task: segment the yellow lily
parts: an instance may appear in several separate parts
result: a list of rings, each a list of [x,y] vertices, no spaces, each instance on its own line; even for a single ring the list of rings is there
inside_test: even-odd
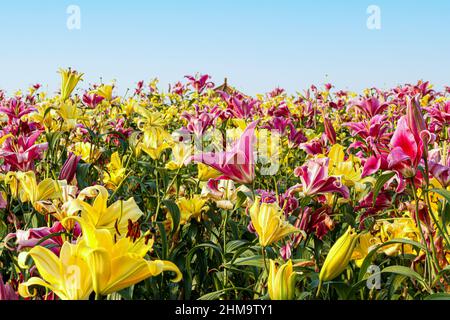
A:
[[[158,160],[163,152],[167,149],[172,147],[172,142],[173,144],[172,138],[168,132],[156,130],[157,131],[150,131],[144,133],[144,137],[139,147],[150,156],[154,160]],[[156,135],[151,135],[150,132],[152,132]]]
[[[288,235],[294,233],[298,232],[300,231],[287,221],[285,219],[282,211],[276,203],[261,203],[261,197],[256,197],[254,204],[250,209],[250,215],[253,225],[256,230],[259,237],[259,242],[262,247],[266,247],[269,245],[282,239]]]
[[[81,117],[81,114],[76,104],[71,101],[67,101],[62,103],[60,107],[57,111],[58,115],[64,120],[64,130],[68,130],[67,131],[71,130],[76,127],[78,119],[82,118]]]
[[[384,243],[396,239],[407,239],[415,241],[420,241],[420,232],[412,218],[406,216],[406,217],[394,219],[393,222],[384,221],[380,222],[379,229],[380,227],[379,235],[381,242]],[[414,247],[410,245],[400,244],[394,244],[381,248],[382,252],[389,256],[396,256],[402,254],[416,254]]]
[[[9,172],[5,177],[6,184],[10,186],[11,194],[16,198],[20,198],[20,202],[30,202],[37,211],[40,211],[40,203],[49,200],[58,199],[61,195],[61,191],[59,185],[59,183],[51,179],[45,179],[38,184],[34,172],[30,171],[31,172]]]
[[[41,277],[32,277],[26,282],[19,285],[19,293],[22,297],[27,298],[36,296],[37,290],[30,291],[30,287],[41,286],[47,288],[52,291],[60,298],[64,300],[87,300],[93,290],[90,272],[88,265],[82,258],[79,245],[75,245],[65,241],[61,249],[59,258],[50,250],[41,246],[37,246],[33,248],[19,260],[25,261],[27,255],[31,256]]]
[[[370,233],[366,233],[359,236],[359,241],[355,248],[351,259],[354,260],[357,267],[360,268],[362,264],[367,256],[374,248],[376,246],[381,243],[379,239],[375,236],[374,236]]]
[[[198,171],[198,179],[201,181],[209,181],[210,179],[214,179],[220,177],[222,174],[218,171],[202,163],[198,163],[197,165]]]
[[[108,189],[114,190],[121,184],[125,177],[126,170],[123,166],[122,158],[121,160],[118,151],[112,154],[110,163],[107,165],[107,169],[104,176],[103,181]]]
[[[112,94],[114,86],[113,85],[109,85],[103,84],[95,90],[92,92],[104,98],[108,101],[111,101],[112,99]]]
[[[185,164],[186,160],[192,155],[192,146],[188,145],[184,143],[176,143],[172,149],[172,154],[173,160],[166,164],[166,169],[173,171],[182,168]]]
[[[296,275],[293,270],[293,265],[291,260],[279,267],[274,260],[270,260],[270,265],[268,281],[268,292],[271,300],[293,300],[295,292],[295,279]]]
[[[23,191],[21,187],[20,179],[25,174],[22,172],[8,172],[4,177],[4,181],[6,186],[9,186],[10,192],[13,198],[18,199]]]
[[[171,281],[178,282],[182,279],[182,274],[176,265],[169,261],[155,260],[157,261],[149,261],[145,259],[146,254],[152,249],[153,241],[143,237],[134,242],[128,238],[123,238],[115,243],[113,236],[108,230],[102,229],[97,229],[90,223],[82,219],[76,218],[83,230],[83,236],[79,243],[83,251],[83,255],[91,273],[93,288],[97,295],[107,295],[121,290],[138,283],[150,277],[158,275],[165,271],[176,272],[176,278]]]
[[[61,101],[65,101],[70,98],[71,95],[78,83],[82,78],[83,74],[77,72],[77,71],[69,69],[65,70],[64,69],[60,69],[59,74],[60,72],[62,78],[61,89]]]
[[[349,187],[355,187],[358,192],[363,191],[365,188],[364,183],[367,182],[374,183],[374,179],[370,177],[362,178],[362,171],[361,160],[357,157],[353,155],[349,156],[348,160],[344,161],[345,157],[344,147],[338,144],[334,144],[331,148],[328,155],[329,161],[329,168],[328,168],[330,176],[336,176],[342,178],[342,183]]]
[[[207,200],[198,195],[194,195],[192,198],[188,199],[184,197],[177,200],[177,204],[179,208],[181,217],[180,218],[180,225],[183,225],[189,222],[193,218],[199,221],[201,220],[201,216],[203,212],[208,210],[208,206],[206,206]],[[171,221],[171,216],[169,216],[169,220]]]
[[[77,156],[81,156],[82,159],[87,163],[93,163],[100,157],[101,153],[101,152],[97,147],[93,145],[89,142],[76,142],[70,151],[74,153]]]
[[[122,236],[125,235],[128,229],[128,221],[137,222],[143,214],[132,197],[126,201],[118,201],[108,207],[108,200],[109,194],[106,188],[102,186],[93,186],[82,190],[76,200],[71,201],[70,207],[70,212],[81,211],[81,217],[98,229],[107,229],[111,234],[115,234],[117,230]],[[94,198],[92,205],[86,202],[85,200]]]

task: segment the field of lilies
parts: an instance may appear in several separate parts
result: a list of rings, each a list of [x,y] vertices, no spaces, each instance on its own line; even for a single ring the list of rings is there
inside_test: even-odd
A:
[[[207,75],[188,76],[165,91],[159,90],[157,80],[138,83],[136,88],[120,97],[113,83],[84,85],[82,74],[69,69],[60,71],[61,89],[51,96],[37,84],[27,91],[10,94],[0,91],[0,300],[106,300],[257,300],[376,300],[449,299],[450,292],[450,87],[437,92],[428,82],[404,85],[386,90],[373,88],[357,93],[339,90],[330,84],[289,95],[282,89],[251,97],[228,85],[215,86]]]

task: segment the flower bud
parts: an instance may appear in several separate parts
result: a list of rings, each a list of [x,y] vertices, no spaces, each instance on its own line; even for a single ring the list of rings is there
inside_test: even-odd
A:
[[[318,293],[320,292],[320,287],[323,282],[330,281],[334,279],[340,275],[347,267],[350,261],[355,247],[356,247],[358,236],[354,229],[349,227],[345,234],[339,238],[330,250],[326,258],[320,273],[319,277],[320,283]]]
[[[71,153],[69,157],[64,164],[62,168],[58,179],[61,180],[65,180],[69,183],[71,183],[75,176],[78,164],[81,158],[81,156],[76,156],[75,154]]]
[[[324,123],[325,133],[327,138],[331,145],[332,145],[336,144],[337,140],[336,139],[336,132],[330,120],[324,114]]]
[[[277,266],[275,260],[270,260],[270,265],[268,283],[268,289],[269,295],[271,300],[293,300],[295,291],[295,277],[296,275],[293,271],[293,267],[292,260],[290,260],[282,266]]]

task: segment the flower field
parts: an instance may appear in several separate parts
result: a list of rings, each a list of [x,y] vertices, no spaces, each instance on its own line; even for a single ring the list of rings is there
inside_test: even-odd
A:
[[[136,88],[119,96],[114,83],[86,84],[81,73],[69,69],[60,71],[62,88],[55,94],[45,93],[38,84],[26,91],[10,94],[0,91],[0,300],[258,300],[400,300],[449,299],[450,292],[450,87],[437,92],[429,82],[403,85],[387,90],[372,88],[359,93],[340,90],[330,84],[309,88],[292,96],[278,88],[269,93],[251,97],[228,85],[216,86],[207,75],[188,76],[163,91],[156,80],[149,83],[139,82]]]

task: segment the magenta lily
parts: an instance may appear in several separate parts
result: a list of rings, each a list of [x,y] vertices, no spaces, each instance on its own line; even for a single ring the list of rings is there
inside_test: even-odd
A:
[[[370,98],[362,101],[358,104],[356,106],[366,117],[370,119],[377,115],[381,114],[387,107],[388,105],[385,103],[380,103],[380,102],[376,97],[372,97]]]
[[[388,157],[389,167],[393,170],[400,172],[405,178],[411,178],[415,176],[418,166],[423,155],[423,145],[421,141],[418,143],[415,138],[408,125],[406,117],[403,117],[399,120],[397,128],[391,140],[392,150]]]
[[[23,101],[19,98],[14,98],[10,100],[0,104],[0,113],[3,113],[7,115],[9,119],[9,124],[13,123],[15,121],[19,120],[24,116],[36,110],[36,109],[28,105]]]
[[[446,188],[450,186],[450,167],[433,162],[430,162],[430,166],[429,168],[430,172],[433,176],[443,187],[444,188]]]
[[[56,222],[51,228],[47,227],[38,228],[32,229],[25,231],[21,230],[17,230],[16,233],[12,233],[6,236],[5,243],[8,248],[13,251],[21,251],[24,249],[32,248],[38,245],[42,246],[47,248],[59,256],[60,250],[64,242],[63,238],[61,237],[60,233],[65,232],[65,229],[60,222]],[[76,239],[81,233],[81,229],[77,223],[73,233]],[[11,247],[9,242],[15,239],[15,247]],[[48,237],[43,242],[42,239]]]
[[[246,184],[251,184],[255,178],[255,166],[254,151],[256,139],[255,134],[255,130],[258,122],[253,122],[248,126],[239,140],[238,140],[230,151],[216,153],[212,152],[195,155],[188,160],[188,162],[194,161],[202,163],[211,167],[223,174],[223,175],[217,179],[225,179],[232,180],[237,183]]]
[[[306,165],[299,167],[294,170],[294,174],[300,178],[301,184],[295,186],[290,189],[290,193],[300,192],[305,196],[312,196],[330,193],[340,193],[344,198],[348,199],[350,195],[348,189],[345,185],[341,184],[338,178],[328,176],[328,168],[329,158],[321,158],[308,161]]]
[[[0,277],[0,301],[9,301],[18,300],[18,295],[9,283],[5,284],[3,281],[1,274]]]
[[[13,138],[8,138],[4,143],[3,147],[0,151],[0,157],[4,158],[5,164],[10,165],[12,170],[17,170],[25,172],[27,171],[34,170],[34,160],[40,158],[43,151],[47,149],[48,143],[35,144],[41,133],[40,131],[34,131],[31,135],[27,136],[22,135],[17,138],[17,140]]]
[[[211,79],[209,75],[202,75],[198,77],[199,78],[192,76],[185,76],[185,78],[189,80],[191,85],[198,93],[202,93],[205,89],[214,87],[214,83],[213,83],[207,80]]]

